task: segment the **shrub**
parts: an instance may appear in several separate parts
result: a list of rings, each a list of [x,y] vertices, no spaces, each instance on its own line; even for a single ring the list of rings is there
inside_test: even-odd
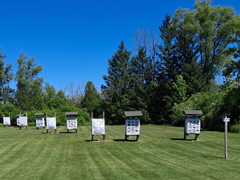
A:
[[[230,128],[230,132],[233,133],[239,133],[240,131],[240,125],[232,125]]]

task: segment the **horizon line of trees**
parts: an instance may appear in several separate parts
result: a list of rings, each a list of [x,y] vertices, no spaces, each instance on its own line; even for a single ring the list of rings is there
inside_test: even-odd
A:
[[[11,70],[11,65],[4,66],[3,59],[7,56],[0,52],[0,96],[2,113],[10,112],[14,105],[14,112],[23,111],[56,111],[61,112],[74,109],[82,113],[85,118],[92,111],[99,117],[105,111],[107,124],[124,124],[124,111],[142,110],[143,116],[141,120],[141,124],[160,124],[183,125],[183,117],[181,111],[189,109],[202,109],[204,113],[203,122],[204,128],[221,130],[221,126],[217,120],[222,112],[231,112],[232,124],[237,125],[239,121],[239,107],[240,99],[238,82],[240,69],[240,18],[231,7],[211,6],[211,0],[196,0],[192,12],[188,9],[177,9],[172,17],[167,13],[159,28],[159,36],[152,31],[141,29],[136,31],[134,40],[136,53],[128,50],[122,40],[116,52],[109,58],[107,75],[102,75],[106,85],[101,86],[101,93],[106,97],[102,101],[93,83],[88,80],[83,93],[77,86],[76,90],[72,83],[57,92],[53,86],[48,83],[43,86],[43,78],[38,76],[42,70],[42,66],[37,64],[33,57],[29,58],[22,52],[17,60],[18,68],[15,78]],[[221,72],[227,81],[221,86],[216,85],[215,79]],[[17,83],[17,90],[11,89],[9,83],[14,79]],[[11,108],[5,108],[4,103],[12,104]],[[59,124],[64,124],[66,119],[60,118]],[[86,118],[81,122],[88,123],[90,119]],[[70,94],[64,95],[67,87]]]
[[[151,123],[160,124],[184,125],[184,119],[182,111],[189,109],[202,109],[207,116],[203,116],[203,128],[216,129],[220,130],[222,128],[220,114],[227,112],[231,112],[232,124],[239,124],[240,111],[238,95],[230,99],[235,100],[231,106],[225,97],[230,96],[232,89],[237,88],[233,83],[237,84],[240,66],[240,43],[239,39],[240,33],[240,16],[235,14],[233,7],[211,6],[211,0],[196,0],[192,12],[188,9],[177,9],[173,17],[167,13],[159,29],[160,33],[159,40],[151,31],[149,36],[149,33],[146,29],[138,30],[135,34],[136,38],[135,40],[137,53],[135,55],[125,47],[124,41],[121,41],[117,51],[109,58],[108,73],[104,75],[105,85],[102,85],[102,91],[109,99],[103,102],[106,110],[106,117],[114,123],[124,124],[124,116],[123,111],[130,110],[141,110],[143,114],[141,123],[147,124]],[[225,84],[221,86],[216,85],[215,77],[221,74],[226,78]],[[234,107],[234,112],[225,106]],[[211,104],[204,104],[203,99]],[[196,96],[201,99],[192,98]]]

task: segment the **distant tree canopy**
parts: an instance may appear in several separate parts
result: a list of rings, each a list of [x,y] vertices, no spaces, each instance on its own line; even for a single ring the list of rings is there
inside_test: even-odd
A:
[[[174,16],[166,15],[160,27],[160,43],[156,52],[157,57],[145,51],[149,50],[148,41],[146,30],[137,31],[135,43],[137,47],[138,53],[132,56],[131,52],[127,51],[123,41],[120,43],[119,48],[109,61],[108,74],[103,76],[106,84],[102,86],[102,91],[111,98],[105,102],[108,117],[114,122],[119,117],[118,123],[123,123],[123,111],[130,110],[142,110],[144,114],[143,123],[170,124],[176,124],[172,115],[175,110],[173,105],[185,102],[195,93],[211,91],[216,76],[222,71],[227,75],[234,73],[238,75],[240,66],[239,65],[239,34],[240,17],[235,15],[234,8],[217,6],[215,7],[211,6],[211,1],[205,0],[196,0],[193,10],[185,9],[177,9]]]
[[[18,69],[14,78],[12,71],[12,64],[4,64],[5,54],[0,53],[0,99],[2,103],[0,107],[0,114],[8,112],[15,114],[28,111],[32,116],[34,112],[59,112],[58,125],[65,125],[65,119],[64,111],[77,111],[82,115],[80,124],[89,124],[91,111],[95,117],[101,116],[104,110],[106,114],[106,122],[110,124],[124,124],[124,111],[142,111],[143,115],[140,119],[142,124],[160,124],[183,125],[182,111],[192,109],[203,109],[202,124],[204,128],[221,130],[222,126],[218,121],[221,114],[230,111],[232,119],[231,123],[236,126],[240,121],[239,95],[240,55],[240,18],[231,7],[211,6],[211,0],[196,0],[192,11],[188,9],[177,9],[174,15],[166,14],[159,28],[159,35],[152,31],[145,29],[137,30],[133,41],[136,46],[133,52],[127,49],[125,42],[121,41],[116,51],[108,60],[108,72],[103,77],[105,84],[101,86],[101,97],[106,97],[100,100],[97,90],[91,80],[86,83],[84,92],[80,84],[69,83],[58,91],[40,76],[43,67],[35,62],[34,57],[29,57],[22,52],[17,60]],[[216,84],[215,78],[222,73],[226,80],[222,86]],[[16,89],[9,88],[13,78],[16,82]]]
[[[85,87],[84,96],[81,102],[81,106],[82,108],[86,108],[89,113],[93,112],[97,113],[98,116],[100,112],[100,106],[101,100],[100,102],[99,96],[97,92],[97,90],[92,82],[93,81],[88,81]]]

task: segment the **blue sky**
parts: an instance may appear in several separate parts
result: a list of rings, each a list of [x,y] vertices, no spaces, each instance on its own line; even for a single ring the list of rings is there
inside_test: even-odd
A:
[[[167,13],[173,14],[179,7],[192,9],[195,0],[129,0],[67,0],[40,0],[0,0],[0,5],[1,9],[0,14],[1,23],[0,34],[0,40],[1,52],[7,55],[4,62],[13,64],[13,72],[15,73],[17,69],[16,61],[21,51],[30,57],[35,57],[35,61],[44,67],[40,76],[44,77],[44,82],[48,82],[58,90],[60,89],[60,85],[72,82],[76,84],[92,81],[99,90],[104,83],[102,76],[107,74],[108,60],[117,49],[121,40],[124,40],[128,49],[131,50],[135,47],[131,40],[134,38],[134,33],[137,29],[142,28],[152,29],[159,34],[158,28]],[[213,0],[212,5],[232,6],[239,15],[240,13],[240,4],[238,0]],[[13,82],[12,84],[13,88],[17,82]]]

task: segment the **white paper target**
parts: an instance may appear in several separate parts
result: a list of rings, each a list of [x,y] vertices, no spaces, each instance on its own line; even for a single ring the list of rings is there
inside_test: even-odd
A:
[[[125,123],[125,131],[126,135],[140,135],[140,120],[136,119],[135,120],[131,120],[127,119]]]
[[[56,118],[54,117],[50,118],[48,118],[46,119],[47,123],[47,129],[56,129]]]
[[[67,129],[71,130],[72,129],[77,129],[77,118],[67,118]]]
[[[6,125],[11,125],[10,122],[10,117],[4,117],[3,120],[3,124]]]
[[[188,134],[200,134],[201,123],[200,119],[196,118],[187,118],[185,121],[185,133]]]
[[[23,117],[19,117],[19,126],[27,126],[27,117],[25,116]]]
[[[45,123],[44,118],[36,118],[36,127],[45,127]]]
[[[105,134],[105,119],[92,119],[92,134]]]

